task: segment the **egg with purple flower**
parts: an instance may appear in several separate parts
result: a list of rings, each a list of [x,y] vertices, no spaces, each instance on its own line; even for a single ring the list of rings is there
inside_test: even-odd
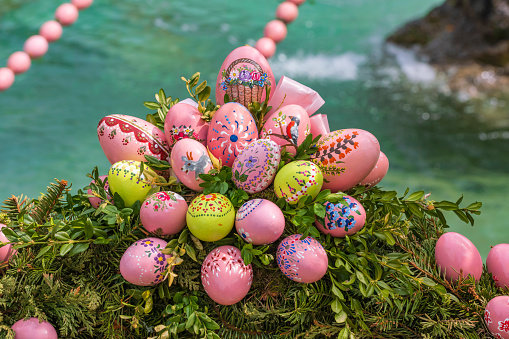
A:
[[[135,241],[124,253],[120,262],[120,272],[124,279],[133,284],[139,286],[153,286],[164,280],[164,272],[168,267],[167,259],[169,256],[160,252],[166,247],[167,242],[161,239],[151,237]]]
[[[316,225],[319,230],[326,234],[329,234],[334,237],[343,237],[357,233],[364,226],[366,219],[366,213],[364,208],[357,200],[350,196],[344,196],[339,203],[325,202],[324,204],[326,211],[324,221],[325,225],[322,225],[317,219]]]

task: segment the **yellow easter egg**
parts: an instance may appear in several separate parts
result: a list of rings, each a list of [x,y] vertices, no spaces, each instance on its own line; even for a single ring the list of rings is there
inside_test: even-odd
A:
[[[108,175],[108,182],[112,194],[118,193],[123,200],[126,207],[130,207],[137,201],[143,202],[147,196],[151,188],[150,184],[145,179],[144,174],[140,174],[141,162],[132,160],[124,160],[115,163],[111,166]]]
[[[319,167],[312,162],[300,160],[292,162],[286,165],[278,172],[274,181],[274,187],[276,195],[280,198],[284,197],[287,202],[291,204],[296,204],[301,197],[311,195],[314,199],[321,190],[323,182],[323,175]]]

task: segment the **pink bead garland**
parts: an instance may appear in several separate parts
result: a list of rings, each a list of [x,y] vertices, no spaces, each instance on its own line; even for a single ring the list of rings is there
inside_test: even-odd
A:
[[[68,26],[72,24],[77,20],[79,15],[78,11],[88,8],[93,2],[93,0],[71,0],[71,3],[65,3],[59,6],[55,12],[55,18],[59,21],[52,20],[45,22],[41,27],[39,31],[39,35],[34,35],[27,39],[23,47],[23,51],[17,51],[10,55],[7,61],[7,67],[0,68],[0,92],[6,90],[11,87],[15,80],[15,74],[20,74],[25,72],[31,67],[31,59],[35,59],[43,56],[47,51],[50,43],[56,41],[61,37],[63,30],[62,26]]]

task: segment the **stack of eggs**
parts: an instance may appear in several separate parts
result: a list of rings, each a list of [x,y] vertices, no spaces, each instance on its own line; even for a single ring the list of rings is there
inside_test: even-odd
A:
[[[97,131],[101,146],[111,165],[108,176],[101,177],[101,184],[113,196],[119,195],[127,207],[139,202],[141,223],[149,232],[164,236],[177,235],[186,225],[191,233],[200,241],[213,242],[225,238],[234,229],[247,242],[256,245],[266,245],[278,241],[285,231],[285,218],[280,208],[270,200],[252,199],[243,204],[237,212],[227,196],[217,193],[199,194],[189,204],[177,193],[166,191],[153,192],[153,183],[142,169],[146,154],[170,163],[173,175],[186,187],[198,193],[202,191],[200,174],[207,174],[213,167],[211,157],[219,159],[223,166],[231,167],[234,185],[250,194],[262,192],[273,184],[275,194],[292,205],[297,204],[301,198],[309,196],[315,198],[323,188],[335,192],[347,190],[359,184],[371,186],[379,182],[387,172],[388,162],[375,137],[369,132],[359,129],[344,129],[330,133],[325,114],[312,116],[324,102],[316,92],[290,79],[283,77],[277,87],[269,64],[260,52],[248,45],[236,49],[229,54],[221,67],[216,84],[216,101],[220,106],[210,122],[201,119],[201,114],[193,101],[186,100],[171,107],[164,122],[164,132],[149,122],[132,116],[116,114],[105,116],[99,123]],[[203,262],[201,274],[204,289],[214,301],[226,305],[236,303],[245,297],[252,283],[253,273],[251,265],[245,265],[238,248],[231,246],[220,246],[211,251]],[[325,250],[316,239],[295,234],[282,239],[277,251],[277,261],[282,272],[293,281],[308,283],[321,279],[327,271],[328,261]],[[132,244],[123,255],[120,264],[120,272],[125,279],[134,285],[147,286],[156,284],[163,280],[168,267],[168,255],[161,253],[168,243],[156,237],[147,237]],[[360,203],[347,195],[340,204],[325,202],[326,214],[323,225],[317,221],[317,227],[323,232],[335,237],[351,235],[363,228],[366,217],[364,209]],[[293,161],[280,166],[282,147],[295,154],[297,148],[310,133],[323,134],[318,144],[319,151],[308,161]],[[263,102],[266,98],[272,107],[281,107],[268,112],[262,126],[258,126],[247,107],[253,102]],[[103,203],[98,197],[89,199],[95,208]],[[224,103],[225,94],[229,96],[230,102]]]

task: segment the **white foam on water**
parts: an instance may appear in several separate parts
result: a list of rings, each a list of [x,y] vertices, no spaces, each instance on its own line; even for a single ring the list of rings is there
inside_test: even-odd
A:
[[[389,43],[387,46],[387,52],[394,56],[396,60],[402,71],[408,79],[409,81],[417,83],[429,84],[434,82],[437,78],[437,73],[435,69],[430,65],[422,61],[418,60],[415,50],[406,49]]]
[[[282,54],[278,55],[276,60],[270,62],[273,72],[278,75],[284,75],[289,77],[327,80],[346,81],[354,80],[358,79],[359,67],[367,61],[367,57],[362,55],[351,52],[347,52],[338,56],[322,55],[288,56]]]

